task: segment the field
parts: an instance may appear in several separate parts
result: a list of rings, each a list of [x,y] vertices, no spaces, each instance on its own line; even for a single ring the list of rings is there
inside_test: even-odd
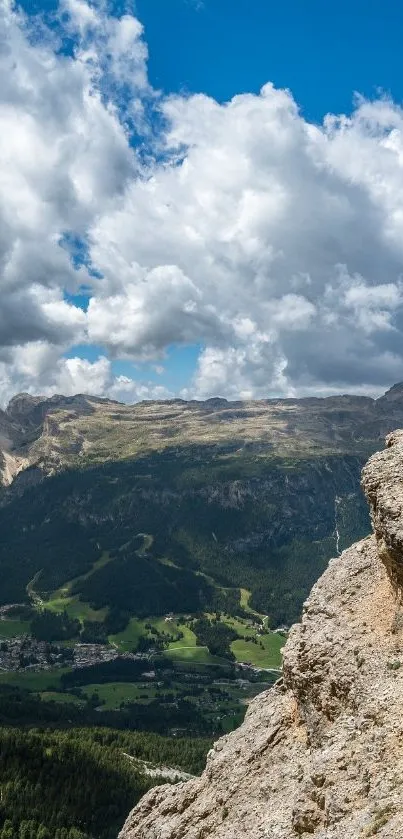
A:
[[[64,704],[72,704],[78,706],[83,706],[83,701],[78,697],[73,695],[66,692],[61,693],[54,691],[41,691],[39,695],[42,700],[47,702],[52,701]]]
[[[168,648],[165,654],[170,658],[175,661],[179,660],[201,664],[217,664],[224,663],[224,660],[210,654],[206,646],[190,646],[188,647],[184,646],[175,648]]]
[[[183,633],[183,637],[177,641],[171,642],[169,645],[169,649],[170,651],[188,647],[196,647],[196,637],[194,633],[187,625],[183,624],[179,626],[172,620],[172,624],[168,624],[168,627],[172,626],[171,632],[179,631]]]
[[[14,672],[0,673],[0,685],[6,685],[13,686],[31,691],[38,692],[48,691],[61,686],[61,677],[63,673],[68,672],[68,668],[59,668],[54,670],[33,672]]]
[[[232,642],[231,648],[238,661],[248,662],[257,667],[279,669],[281,668],[281,655],[280,651],[285,643],[285,638],[281,635],[272,633],[260,637],[257,641],[262,643],[263,649],[260,645],[244,639],[238,639]]]
[[[161,713],[164,713],[163,707],[173,702],[176,697],[184,697],[204,714],[207,718],[220,716],[222,721],[228,720],[224,726],[225,730],[232,730],[235,718],[244,713],[242,709],[256,695],[265,688],[262,684],[240,686],[223,682],[221,686],[217,681],[211,687],[207,686],[197,695],[193,695],[191,686],[198,683],[194,676],[187,675],[176,681],[173,686],[162,685],[158,686],[151,682],[130,683],[120,682],[104,684],[90,684],[83,687],[83,694],[93,704],[98,702],[97,711],[118,711],[124,704],[132,702],[139,704],[146,705],[156,699],[160,699],[162,703]],[[54,698],[58,701],[62,701],[62,695],[47,693],[42,696],[49,698]],[[81,702],[75,697],[71,697],[70,701]],[[223,691],[221,695],[219,688]]]
[[[206,647],[197,645],[197,640],[195,634],[189,626],[183,623],[178,623],[175,617],[169,620],[154,617],[143,620],[132,618],[124,631],[109,638],[110,642],[123,652],[136,650],[140,637],[144,636],[150,639],[157,637],[146,626],[151,627],[160,635],[174,635],[182,633],[183,637],[174,641],[170,641],[164,652],[166,656],[176,661],[192,662],[203,664],[221,663],[222,659],[211,655]],[[251,615],[250,619],[222,616],[221,620],[235,630],[241,638],[231,643],[231,649],[237,661],[242,662],[246,661],[257,667],[281,669],[281,656],[280,651],[285,642],[285,637],[273,632],[258,634],[259,629],[264,622],[265,617],[252,610],[248,610]],[[245,640],[245,636],[256,638],[258,644]],[[249,593],[244,589],[244,604],[247,605]]]
[[[240,597],[240,604],[242,608],[252,616],[261,619],[266,620],[268,619],[260,614],[250,607],[249,602],[250,604],[251,592],[245,588],[241,588],[240,591],[241,596]]]
[[[133,702],[137,702],[141,704],[146,704],[155,698],[156,688],[154,685],[146,684],[120,682],[116,683],[111,682],[106,684],[93,684],[87,685],[82,689],[89,700],[95,693],[99,698],[99,703],[103,710],[119,710],[121,703]]]
[[[30,625],[29,621],[23,621],[17,620],[5,619],[0,621],[0,639],[9,639],[26,634],[29,634],[30,630]]]
[[[238,662],[247,662],[255,666],[267,669],[280,669],[282,660],[281,651],[287,639],[281,634],[266,631],[261,633],[260,628],[262,621],[258,624],[253,620],[248,620],[230,617],[225,619],[225,622],[235,630],[240,637],[231,643],[231,649],[235,656]],[[255,639],[257,643],[248,639],[252,637]]]
[[[144,636],[152,640],[155,636],[146,628],[146,624],[153,627],[157,633],[175,635],[181,632],[184,638],[169,642],[165,654],[174,660],[193,661],[203,664],[219,663],[220,660],[210,654],[206,647],[197,646],[195,633],[185,624],[178,625],[175,619],[167,621],[163,618],[153,618],[142,620],[132,618],[124,631],[118,634],[109,636],[109,641],[123,652],[136,651],[140,637]]]
[[[85,621],[103,621],[107,613],[107,609],[94,610],[88,603],[81,601],[78,596],[59,596],[53,596],[43,604],[45,608],[58,613],[66,611],[70,618],[77,618],[82,623]]]
[[[142,622],[133,616],[130,620],[126,628],[120,633],[109,636],[109,642],[118,648],[122,652],[131,652],[136,650],[140,638],[143,633],[142,626]]]

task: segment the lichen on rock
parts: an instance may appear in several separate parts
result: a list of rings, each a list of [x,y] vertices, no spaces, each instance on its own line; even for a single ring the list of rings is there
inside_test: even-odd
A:
[[[306,601],[301,622],[292,628],[284,653],[283,676],[272,689],[259,695],[250,705],[243,724],[238,730],[220,739],[209,753],[205,771],[201,777],[175,786],[166,785],[150,791],[130,814],[119,839],[307,839],[359,839],[375,835],[384,839],[403,839],[403,611],[401,593],[403,578],[403,430],[388,436],[386,450],[373,456],[363,470],[362,485],[370,504],[374,533],[333,559]]]

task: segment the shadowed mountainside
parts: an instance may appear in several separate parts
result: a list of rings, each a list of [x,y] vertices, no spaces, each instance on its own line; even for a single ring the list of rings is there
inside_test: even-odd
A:
[[[231,402],[218,398],[188,402],[178,399],[162,402],[143,402],[131,406],[105,399],[82,395],[67,397],[56,395],[48,399],[21,393],[13,398],[5,411],[0,411],[0,449],[14,459],[23,458],[26,465],[39,466],[47,476],[61,469],[136,457],[154,451],[207,445],[234,451],[243,450],[266,456],[271,450],[280,457],[338,453],[359,453],[378,443],[403,414],[403,384],[397,384],[378,400],[347,395],[324,398],[278,399],[243,402]]]
[[[229,598],[241,608],[241,588],[251,592],[250,606],[268,615],[273,626],[294,621],[311,586],[323,570],[329,557],[369,531],[368,513],[359,488],[360,469],[368,456],[381,446],[384,435],[403,421],[403,385],[396,385],[378,400],[351,396],[230,403],[225,400],[148,402],[131,406],[83,395],[45,399],[22,394],[14,398],[0,416],[0,464],[3,487],[0,491],[0,530],[6,536],[0,545],[1,603],[25,600],[27,586],[35,577],[41,597],[76,578],[74,592],[97,609],[114,608],[123,614],[160,614],[180,608],[192,611],[226,607]],[[138,533],[152,536],[146,556],[138,556]],[[97,568],[84,580],[104,551],[109,551],[112,561]]]

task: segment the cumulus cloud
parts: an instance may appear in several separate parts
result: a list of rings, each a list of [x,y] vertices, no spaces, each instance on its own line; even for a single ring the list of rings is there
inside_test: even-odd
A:
[[[83,393],[94,395],[106,394],[111,398],[119,401],[134,402],[145,399],[167,399],[173,395],[164,385],[156,385],[152,382],[137,381],[122,375],[114,375],[110,360],[102,355],[92,362],[79,357],[66,358],[60,357],[58,347],[39,341],[14,348],[12,357],[0,362],[0,404],[6,404],[16,392],[25,392],[47,396],[57,393],[68,395]]]
[[[2,28],[0,107],[0,359],[3,400],[20,387],[34,391],[97,392],[131,399],[169,395],[162,382],[158,387],[114,376],[112,360],[122,358],[160,362],[171,343],[202,345],[196,372],[181,395],[245,398],[332,392],[340,390],[377,392],[403,377],[403,201],[403,110],[387,99],[370,102],[358,99],[350,116],[328,116],[320,126],[304,120],[290,92],[265,85],[259,95],[243,94],[222,105],[204,94],[165,97],[152,89],[147,78],[147,51],[140,22],[130,14],[114,18],[102,4],[63,0],[59,28],[35,37],[27,19],[6,0],[0,0]],[[102,346],[102,354],[96,362],[63,357],[70,346],[87,341]],[[90,298],[86,312],[72,302],[75,290],[85,287]],[[69,245],[78,241],[78,256]]]
[[[0,217],[0,357],[8,369],[3,373],[13,390],[20,388],[20,378],[12,378],[22,351],[36,356],[37,348],[49,345],[53,362],[47,369],[47,387],[51,389],[63,362],[57,360],[68,346],[86,339],[86,316],[82,310],[65,299],[66,294],[91,284],[91,276],[85,264],[74,264],[65,243],[68,235],[83,241],[98,212],[119,199],[128,180],[134,177],[139,167],[130,143],[126,125],[130,116],[132,131],[137,117],[141,121],[142,98],[148,91],[146,68],[147,50],[143,41],[141,24],[132,17],[112,18],[99,8],[77,0],[66,0],[61,7],[66,28],[58,34],[41,28],[39,38],[26,17],[8,0],[0,0]],[[64,53],[62,36],[70,36],[74,45],[72,54]],[[126,124],[118,108],[124,89]],[[33,391],[43,385],[43,375],[32,382]],[[94,369],[88,368],[88,387],[92,392],[91,377]],[[14,346],[14,356],[6,351]]]
[[[402,186],[402,112],[389,102],[359,102],[351,118],[327,119],[322,127],[311,125],[302,118],[290,93],[266,85],[259,96],[243,95],[222,106],[205,96],[175,97],[162,103],[169,127],[163,139],[175,163],[155,166],[150,180],[128,184],[122,204],[98,220],[91,232],[91,253],[105,276],[96,305],[98,324],[102,310],[110,311],[113,295],[123,311],[129,311],[133,295],[141,312],[141,329],[131,315],[118,332],[129,352],[139,352],[146,345],[157,350],[167,342],[173,323],[178,340],[204,343],[195,379],[185,393],[261,396],[359,388],[380,389],[403,375],[401,348],[402,302],[400,279],[403,251],[398,211]],[[168,264],[175,279],[175,295],[166,284],[167,297],[157,309],[151,299],[152,289],[158,289],[158,280],[151,279]],[[139,265],[147,269],[147,278],[139,277]]]

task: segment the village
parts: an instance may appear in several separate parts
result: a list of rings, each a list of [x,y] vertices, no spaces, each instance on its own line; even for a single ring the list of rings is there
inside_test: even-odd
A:
[[[0,641],[0,672],[44,671],[66,666],[76,669],[114,660],[119,657],[130,660],[141,660],[148,661],[149,656],[141,653],[121,653],[115,647],[107,645],[78,643],[71,647],[57,645],[42,641],[24,635]]]

